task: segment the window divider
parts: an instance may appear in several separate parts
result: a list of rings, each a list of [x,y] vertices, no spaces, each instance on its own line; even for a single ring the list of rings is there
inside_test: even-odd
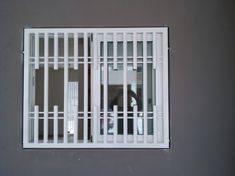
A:
[[[67,121],[68,117],[68,33],[66,33],[68,32],[64,33],[64,125],[63,123],[64,127],[63,135],[64,137],[64,141],[62,142],[67,143],[68,141],[68,135],[67,133],[68,125]]]
[[[54,128],[53,131],[54,143],[58,143],[58,105],[54,105],[53,108],[53,113],[54,119],[53,124]]]
[[[123,120],[123,124],[124,122],[123,128],[124,134],[123,132],[124,138],[124,143],[127,143],[127,105],[128,107],[127,102],[127,97],[128,99],[127,94],[127,38],[126,33],[123,33],[123,112],[124,110],[123,115],[124,113]]]
[[[113,69],[116,70],[117,68],[117,33],[113,33]]]
[[[143,96],[144,94],[143,99],[144,108],[143,106],[144,112],[144,143],[147,143],[147,121],[148,117],[147,110],[148,112],[147,96],[147,47],[146,34],[144,31],[143,36]]]
[[[48,33],[44,33],[44,136],[43,134],[44,138],[44,143],[47,143],[48,141],[48,91],[49,85],[48,87],[49,81],[49,72],[48,55]]]
[[[103,92],[104,96],[104,115],[103,121],[104,125],[103,123],[104,129],[103,127],[104,139],[104,143],[107,143],[107,126],[108,112],[107,114],[108,108],[107,109],[108,105],[108,81],[107,68],[108,70],[107,63],[107,34],[105,33],[103,33],[103,47],[104,45],[103,50],[104,50],[103,55],[104,59],[103,57],[104,65],[104,83],[103,87],[105,88],[103,88],[104,94]]]
[[[38,141],[38,113],[39,109],[38,105],[35,105],[34,108],[34,143],[36,143],[37,145]]]
[[[39,33],[36,32],[35,35],[35,69],[39,69]]]
[[[77,70],[78,68],[78,34],[76,31],[74,34],[74,70]]]
[[[54,33],[54,70],[57,70],[58,68],[58,33]]]
[[[137,111],[138,109],[137,105],[135,105],[133,111],[134,109],[133,118],[134,130],[133,128],[134,132],[133,130],[134,137],[133,135],[134,139],[134,144],[136,144],[138,140],[137,125],[138,125],[137,122],[138,115]]]
[[[137,68],[137,33],[133,33],[133,69],[136,70]]]
[[[74,143],[77,143],[78,141],[78,106],[75,106],[74,113]]]
[[[88,137],[88,39],[87,35],[89,34],[85,33],[84,34],[84,64],[84,119],[83,123],[84,123],[83,143],[87,143]]]

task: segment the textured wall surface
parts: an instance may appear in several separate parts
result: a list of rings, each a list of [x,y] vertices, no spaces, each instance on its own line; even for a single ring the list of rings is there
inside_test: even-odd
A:
[[[0,0],[0,19],[1,23],[0,32],[0,158],[0,176],[19,176],[84,175],[105,175],[126,176],[130,175],[139,176],[146,175],[173,176],[220,176],[224,175],[229,176],[234,175],[235,150],[235,110],[234,106],[235,92],[235,61],[234,57],[235,45],[235,18],[233,1],[223,0],[181,0],[177,1],[163,0],[69,0],[49,0],[45,1],[33,0]],[[170,119],[171,148],[166,150],[156,149],[22,149],[22,57],[21,53],[22,47],[23,27],[116,27],[118,26],[169,26],[170,38]]]

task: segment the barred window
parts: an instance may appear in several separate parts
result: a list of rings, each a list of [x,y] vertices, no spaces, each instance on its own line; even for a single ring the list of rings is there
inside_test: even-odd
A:
[[[28,28],[24,30],[24,102],[23,147],[28,148],[169,148],[168,84],[168,28],[162,27],[156,28],[151,28]]]

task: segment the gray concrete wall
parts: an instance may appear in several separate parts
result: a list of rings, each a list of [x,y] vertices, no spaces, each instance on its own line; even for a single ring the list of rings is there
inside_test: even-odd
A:
[[[185,175],[190,176],[232,176],[235,159],[235,127],[235,110],[234,106],[235,90],[235,62],[234,55],[235,47],[234,43],[235,39],[234,6],[233,1],[225,0],[221,1],[217,0],[182,0],[178,1],[162,0],[102,0],[98,1],[86,0],[49,0],[45,1],[27,0],[0,0],[0,20],[1,24],[0,31],[0,157],[0,176],[40,176],[55,175],[59,176],[66,175],[110,175],[125,176],[129,175],[140,176],[144,175],[175,176]],[[26,149],[22,150],[22,59],[21,55],[22,45],[22,35],[24,27],[109,27],[125,26],[169,26],[170,38],[170,122],[171,146],[170,150],[154,149]]]

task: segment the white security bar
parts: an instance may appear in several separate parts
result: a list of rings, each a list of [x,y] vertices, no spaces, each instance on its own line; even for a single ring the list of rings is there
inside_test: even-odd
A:
[[[39,130],[38,125],[39,125],[38,120],[38,115],[39,109],[37,105],[35,105],[34,108],[34,143],[38,143],[38,133],[39,131],[38,128]]]
[[[127,46],[126,33],[123,33],[123,111],[124,109],[123,115],[124,113],[123,120],[123,131],[124,143],[127,143],[127,106],[128,108],[127,101]]]
[[[168,95],[168,38],[167,31],[164,31],[162,37],[162,43],[161,41],[162,50],[163,54],[162,52],[163,72],[163,103],[162,101],[163,107],[163,121],[164,125],[162,127],[164,132],[163,133],[164,138],[163,141],[165,143],[169,143],[169,116]],[[166,88],[167,86],[167,90]]]
[[[76,31],[74,34],[74,70],[77,70],[78,68],[78,34]]]
[[[83,142],[86,143],[87,143],[88,135],[88,42],[87,33],[84,33],[84,131]]]
[[[138,136],[137,131],[137,124],[138,126],[137,119],[137,115],[138,117],[137,112],[138,108],[135,104],[134,109],[133,117],[133,121],[134,129],[133,127],[134,133],[134,143],[137,143]]]
[[[75,106],[74,113],[74,143],[77,143],[78,141],[78,106]]]
[[[153,34],[153,69],[156,69],[157,67],[157,62],[158,58],[156,53],[157,51],[156,52],[157,48],[156,35],[155,31]]]
[[[39,34],[37,33],[35,33],[35,69],[39,69]]]
[[[64,143],[67,143],[68,141],[68,135],[67,133],[68,129],[68,125],[67,121],[68,117],[68,33],[64,33],[64,132],[63,130]]]
[[[25,36],[24,34],[24,49],[25,47],[24,56],[24,132],[23,137],[24,135],[23,143],[25,144],[29,143],[28,138],[29,140],[29,96],[30,98],[29,91],[29,78],[30,80],[29,73],[30,73],[29,70],[30,65],[29,62],[29,51],[30,47],[29,43],[30,43],[29,33],[26,32]]]
[[[117,115],[118,110],[118,106],[116,105],[113,106],[114,117],[112,118],[114,118],[113,121],[114,125],[113,128],[114,142],[115,143],[117,143],[117,134],[118,136],[117,130],[118,130],[117,126],[118,120],[118,113]]]
[[[53,110],[54,119],[53,123],[54,131],[53,130],[54,143],[58,143],[58,106],[56,105],[54,105]]]
[[[103,42],[104,50],[103,49],[104,64],[104,79],[103,77],[104,81],[103,89],[104,101],[104,114],[103,123],[104,129],[103,127],[104,139],[104,143],[107,143],[107,124],[108,112],[107,114],[108,108],[108,86],[107,69],[108,69],[107,64],[107,38],[106,40],[107,34],[105,33],[103,34],[104,42],[103,40],[104,44]]]
[[[97,47],[98,49],[97,43],[98,45],[97,39],[97,35],[95,32],[93,35],[93,57],[94,69],[97,70],[98,68],[98,60],[100,60],[96,58],[98,58],[98,54]]]
[[[55,33],[54,36],[54,70],[57,70],[58,68],[58,33]]]
[[[117,35],[115,32],[113,35],[113,59],[114,59],[113,63],[114,61],[113,65],[113,69],[115,69],[116,71],[117,67]]]
[[[136,70],[137,68],[137,34],[135,33],[133,33],[133,69]]]
[[[148,120],[147,113],[148,109],[147,98],[148,100],[147,95],[147,48],[146,33],[143,33],[143,100],[144,108],[143,106],[144,110],[144,143],[147,143],[147,118]]]
[[[43,133],[44,139],[44,143],[47,143],[48,141],[48,84],[49,78],[48,71],[49,73],[48,56],[48,33],[45,33],[44,36],[44,135]]]
[[[97,122],[99,118],[98,117],[98,110],[97,106],[94,106],[93,119],[93,142],[96,143],[97,141]]]
[[[157,122],[158,118],[157,111],[157,107],[155,104],[153,107],[153,126],[154,132],[153,130],[154,136],[154,143],[157,143],[158,127],[158,123]]]

